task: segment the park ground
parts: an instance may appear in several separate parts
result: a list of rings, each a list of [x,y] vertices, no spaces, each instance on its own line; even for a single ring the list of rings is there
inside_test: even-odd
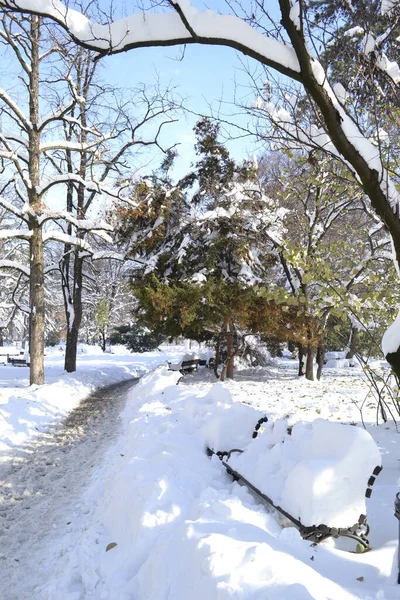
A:
[[[268,367],[238,370],[234,381],[219,384],[207,368],[186,376],[176,385],[179,375],[159,366],[184,354],[184,348],[166,347],[160,352],[131,355],[121,349],[106,355],[83,345],[77,374],[64,375],[62,350],[55,348],[46,358],[46,386],[29,386],[27,368],[0,366],[0,476],[2,487],[0,503],[0,571],[3,600],[268,600],[339,600],[362,599],[391,600],[400,596],[397,581],[397,522],[392,512],[400,474],[399,434],[393,421],[377,424],[376,401],[369,392],[360,368],[326,369],[321,383],[297,379],[295,360],[273,360]],[[285,527],[244,487],[232,481],[217,458],[207,458],[205,448],[218,427],[220,440],[246,431],[246,421],[223,419],[231,403],[268,416],[271,424],[284,418],[288,426],[320,419],[361,427],[360,409],[363,404],[363,421],[379,448],[384,469],[377,479],[367,506],[372,551],[360,555],[329,540],[316,547],[302,539],[294,527]],[[88,403],[81,401],[94,391],[119,382],[126,382],[96,393]],[[300,488],[297,495],[306,503],[308,490]]]

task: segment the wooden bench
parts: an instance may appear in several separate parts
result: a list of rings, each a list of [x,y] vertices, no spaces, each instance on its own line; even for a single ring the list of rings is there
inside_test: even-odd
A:
[[[29,367],[30,365],[30,361],[25,358],[10,358],[9,361],[14,366],[25,366]]]
[[[199,359],[192,359],[190,360],[185,360],[181,362],[181,365],[179,371],[184,374],[186,373],[190,373],[198,370],[199,363]]]
[[[276,510],[295,526],[303,538],[313,543],[319,543],[328,538],[346,537],[355,540],[358,544],[356,551],[367,551],[370,547],[368,538],[369,528],[365,514],[365,498],[370,498],[374,481],[382,470],[379,449],[369,434],[363,429],[317,419],[310,424],[299,423],[294,425],[297,434],[292,435],[292,428],[284,428],[281,421],[277,420],[278,430],[274,433],[274,422],[263,428],[268,419],[265,415],[257,422],[250,442],[242,449],[234,448],[228,451],[218,451],[210,445],[206,446],[208,456],[217,456],[228,473],[236,481],[246,486],[260,500]],[[303,494],[309,495],[309,503],[296,501],[295,494],[301,484]],[[260,474],[253,466],[259,465],[259,453],[265,453],[262,464],[264,473]],[[297,464],[292,456],[301,445],[309,450],[299,454]],[[263,429],[264,445],[252,442]],[[329,474],[329,485],[314,485],[324,480],[324,471]],[[351,477],[353,486],[351,504],[349,505],[348,488]],[[218,429],[212,431],[212,437],[218,440]],[[273,470],[274,474],[273,484],[267,477]],[[365,457],[361,464],[356,457],[361,455]],[[277,450],[268,457],[272,449]],[[327,449],[323,444],[327,440]],[[283,478],[280,486],[279,477]]]
[[[4,364],[5,365],[10,362],[10,358],[13,357],[20,357],[21,353],[19,349],[13,346],[0,346],[0,364]]]

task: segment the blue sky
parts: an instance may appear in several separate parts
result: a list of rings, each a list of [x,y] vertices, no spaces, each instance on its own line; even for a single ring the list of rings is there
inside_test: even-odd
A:
[[[102,59],[104,80],[119,86],[134,87],[141,83],[153,84],[158,75],[161,85],[177,87],[177,92],[186,98],[185,106],[193,112],[209,114],[211,105],[213,112],[218,110],[221,98],[228,104],[221,105],[221,111],[226,114],[239,111],[232,105],[236,88],[237,94],[242,98],[246,96],[252,100],[252,95],[249,89],[249,78],[243,71],[241,60],[258,68],[255,62],[239,55],[232,49],[221,47],[190,45],[185,48],[183,60],[181,47],[158,48],[147,48],[135,50]],[[193,149],[194,140],[193,127],[197,119],[195,115],[185,114],[176,124],[170,126],[164,131],[168,132],[164,139],[165,144],[179,143],[178,151],[180,156],[176,163],[174,177],[180,177],[186,173],[195,157]],[[248,156],[253,156],[260,148],[248,137],[227,143],[228,147],[232,155],[238,160]],[[239,124],[245,125],[247,117],[235,117]],[[159,161],[155,158],[151,166],[156,167]]]

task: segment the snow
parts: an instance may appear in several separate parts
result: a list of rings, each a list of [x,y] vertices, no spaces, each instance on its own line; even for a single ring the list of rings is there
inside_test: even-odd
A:
[[[365,31],[361,26],[355,26],[345,31],[344,35],[351,37],[355,36],[359,36],[364,35]]]
[[[265,599],[366,600],[399,598],[395,557],[397,528],[392,509],[398,475],[398,437],[392,424],[374,428],[375,406],[364,409],[368,431],[348,424],[358,419],[355,403],[361,402],[368,390],[358,376],[330,374],[319,384],[294,377],[297,363],[283,359],[272,368],[241,371],[234,382],[216,384],[206,369],[179,382],[180,374],[162,367],[143,377],[139,384],[131,389],[117,429],[103,453],[81,449],[78,472],[73,473],[74,454],[65,457],[71,477],[70,485],[59,454],[36,466],[50,474],[38,479],[44,482],[56,472],[64,489],[61,497],[57,496],[57,479],[51,479],[56,503],[50,506],[43,487],[36,503],[30,498],[31,511],[21,512],[23,530],[11,522],[5,560],[0,562],[4,599],[123,600],[138,598],[149,600],[258,600]],[[207,444],[227,450],[235,446],[246,450],[241,456],[232,454],[230,460],[242,466],[259,485],[281,494],[282,502],[292,502],[292,512],[303,515],[304,521],[328,517],[334,522],[352,521],[364,507],[363,491],[371,468],[383,461],[384,469],[367,504],[372,550],[365,554],[353,554],[328,541],[315,547],[301,538],[295,528],[285,527],[242,486],[232,481],[217,457],[208,458],[205,451]],[[109,373],[132,360],[131,368],[148,369],[167,354],[149,355],[107,355]],[[106,356],[86,354],[81,365],[88,374],[97,362],[104,372]],[[40,502],[46,505],[48,526],[41,539],[36,527]],[[254,440],[250,433],[260,416],[267,414],[269,419]],[[46,359],[48,369],[57,368],[57,349]],[[79,493],[75,480],[82,486],[82,475],[88,466],[87,482]],[[184,349],[164,349],[177,357]],[[15,503],[3,509],[17,511],[19,504]],[[339,504],[347,510],[338,516]],[[293,426],[291,437],[287,432],[288,425]]]
[[[99,347],[80,344],[79,348],[77,373],[68,374],[63,371],[64,355],[64,346],[48,349],[45,364],[46,386],[29,386],[29,372],[27,368],[0,365],[0,453],[8,448],[23,444],[63,418],[78,405],[80,401],[98,387],[139,376],[165,361],[172,353],[164,355],[159,352],[139,354],[131,354],[124,348],[124,354],[104,354]]]
[[[400,310],[394,322],[392,323],[383,336],[382,341],[382,349],[385,356],[386,356],[390,353],[394,353],[398,350],[400,343]]]
[[[375,39],[373,35],[372,35],[369,31],[365,37],[364,44],[364,53],[367,57],[371,52],[373,52],[375,48]]]
[[[388,74],[396,85],[400,85],[400,68],[397,62],[389,60],[385,54],[381,54],[376,60],[377,67]]]
[[[3,259],[5,260],[0,260],[0,269],[4,268],[8,268],[15,269],[23,273],[27,276],[29,277],[30,273],[30,269],[21,263],[16,262],[18,261],[7,260]],[[1,234],[2,232],[0,230],[0,240],[1,238]]]
[[[292,4],[289,15],[289,17],[293,22],[295,25],[296,29],[301,30],[300,15],[300,2],[295,0]]]
[[[375,467],[381,464],[380,452],[370,434],[361,428],[317,419],[310,424],[299,423],[294,425],[290,435],[287,431],[287,422],[283,418],[266,426],[264,432],[251,443],[242,454],[232,456],[228,463],[265,493],[269,495],[276,504],[282,507],[305,525],[309,526],[322,523],[332,527],[352,527],[366,511],[365,494],[366,484]]]
[[[87,241],[76,236],[74,236],[55,230],[49,230],[43,233],[43,241],[44,243],[50,240],[58,241],[66,244],[70,244],[78,247],[91,253],[93,252],[91,245]]]
[[[345,105],[348,96],[347,92],[341,83],[335,83],[333,87],[334,92],[336,96],[341,104]]]
[[[398,0],[382,0],[381,5],[381,14],[383,15],[395,8],[395,6],[399,4]]]
[[[188,42],[193,38],[177,12],[154,14],[147,12],[140,12],[104,25],[100,25],[91,21],[85,16],[77,11],[68,8],[59,0],[19,0],[15,3],[22,9],[31,10],[48,15],[64,25],[74,37],[94,49],[120,51],[128,47],[139,47],[151,42],[164,42],[181,39],[181,43]],[[229,15],[220,15],[211,10],[199,12],[190,2],[176,1],[170,3],[181,8],[186,18],[198,37],[217,39],[223,44],[247,47],[256,54],[267,57],[272,61],[296,72],[301,71],[294,50],[288,45],[263,35],[239,18]]]
[[[15,229],[0,229],[0,241],[1,239],[5,239],[18,238],[27,239],[32,236],[32,231],[27,230]]]

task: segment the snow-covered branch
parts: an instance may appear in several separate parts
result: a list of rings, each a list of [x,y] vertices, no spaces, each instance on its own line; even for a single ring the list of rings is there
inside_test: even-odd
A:
[[[97,24],[81,13],[68,7],[58,0],[44,0],[40,3],[32,4],[32,0],[0,0],[0,5],[16,10],[32,12],[50,17],[60,24],[80,44],[101,54],[108,54],[121,52],[135,48],[151,46],[167,46],[180,44],[199,43],[229,46],[294,78],[299,79],[300,69],[296,54],[290,46],[271,37],[267,37],[256,31],[241,19],[231,15],[221,15],[209,10],[201,12],[194,8],[188,0],[170,0],[175,12],[161,14],[140,12],[106,25]]]
[[[105,193],[110,196],[118,198],[118,193],[111,190],[105,186],[95,180],[87,181],[79,175],[72,173],[68,174],[55,176],[46,184],[37,187],[36,192],[41,196],[54,186],[60,184],[65,184],[69,182],[73,182],[83,186],[86,190],[97,193]]]
[[[1,206],[19,218],[23,220],[27,221],[24,214],[22,210],[20,210],[13,204],[9,202],[4,198],[0,195],[0,206]]]
[[[0,260],[0,269],[13,269],[18,271],[22,273],[28,277],[30,276],[30,272],[29,268],[24,265],[23,264],[16,261],[8,260]]]
[[[32,231],[28,230],[5,229],[0,229],[0,240],[5,240],[17,238],[22,239],[29,239],[32,235]]]
[[[105,141],[108,138],[103,136],[102,138],[85,144],[81,143],[64,140],[53,140],[48,142],[44,142],[40,144],[40,152],[45,152],[51,150],[67,150],[79,152],[84,152],[92,149],[96,147],[101,143]]]
[[[11,110],[17,119],[22,129],[28,132],[32,129],[32,125],[21,109],[19,107],[11,98],[4,89],[0,88],[0,98]]]
[[[95,252],[92,256],[92,260],[97,260],[110,259],[119,261],[124,262],[126,257],[122,254],[114,251],[108,250],[104,250],[106,251],[101,251]]]
[[[93,255],[93,250],[88,242],[75,236],[69,235],[59,231],[51,230],[43,233],[43,242],[52,241],[57,241],[61,242],[65,244],[72,245],[88,252]]]
[[[42,131],[50,123],[58,120],[67,119],[66,113],[71,110],[76,101],[72,100],[65,105],[60,107],[56,110],[50,114],[49,114],[43,119],[39,125],[39,130]]]
[[[113,231],[113,227],[109,224],[104,221],[98,220],[94,221],[89,219],[79,219],[75,218],[72,214],[66,211],[56,211],[44,210],[40,219],[40,224],[47,220],[54,220],[52,221],[62,220],[72,224],[79,229],[86,231],[97,231],[101,230],[106,231]]]

